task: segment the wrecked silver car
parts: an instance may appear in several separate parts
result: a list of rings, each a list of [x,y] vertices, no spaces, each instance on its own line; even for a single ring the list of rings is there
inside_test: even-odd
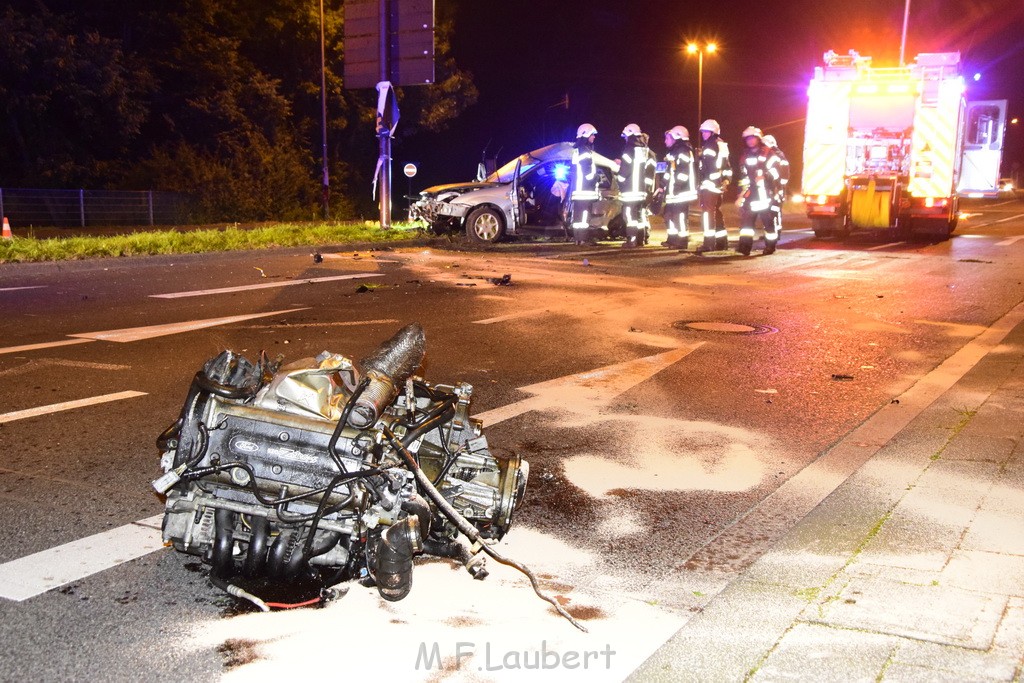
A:
[[[422,222],[437,234],[465,231],[468,238],[476,242],[491,243],[519,235],[570,236],[572,202],[570,202],[573,143],[564,142],[543,147],[521,155],[496,170],[481,181],[441,185],[424,189],[411,208],[412,219]],[[590,216],[594,227],[607,226],[608,233],[614,237],[624,233],[613,175],[602,167],[599,185],[602,198]]]
[[[486,542],[498,540],[507,532],[526,489],[529,465],[518,457],[492,454],[479,421],[470,417],[471,385],[431,384],[414,375],[424,359],[424,331],[413,322],[359,363],[332,352],[282,366],[263,355],[254,363],[228,350],[209,361],[194,377],[179,418],[158,438],[164,475],[153,483],[158,492],[167,495],[162,538],[181,552],[197,556],[211,566],[210,580],[228,593],[268,609],[251,584],[255,581],[319,581],[324,587],[358,577],[374,583],[384,600],[400,601],[411,589],[414,555],[422,552],[460,560],[474,577],[484,577],[483,553],[496,557]],[[459,540],[460,533],[473,544],[473,551]]]

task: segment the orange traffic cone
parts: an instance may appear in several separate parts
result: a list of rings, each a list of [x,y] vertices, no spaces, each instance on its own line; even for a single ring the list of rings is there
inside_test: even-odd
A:
[[[2,239],[12,239],[13,236],[10,224],[8,218],[3,216],[2,233]]]

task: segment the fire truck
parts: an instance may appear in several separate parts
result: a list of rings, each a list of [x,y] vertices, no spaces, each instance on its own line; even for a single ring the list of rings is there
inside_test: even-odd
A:
[[[959,52],[918,54],[913,63],[903,67],[873,67],[871,59],[851,50],[847,56],[828,51],[810,83],[804,147],[802,189],[815,236],[847,236],[851,230],[894,230],[901,239],[920,234],[947,240],[956,227],[960,196],[993,196],[997,193],[1006,100],[966,103]]]

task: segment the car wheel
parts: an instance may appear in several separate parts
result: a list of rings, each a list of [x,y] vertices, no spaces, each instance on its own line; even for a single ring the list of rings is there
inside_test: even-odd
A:
[[[473,241],[483,243],[494,243],[500,240],[504,233],[504,218],[498,210],[488,207],[481,207],[470,213],[467,219],[466,230],[468,238]]]

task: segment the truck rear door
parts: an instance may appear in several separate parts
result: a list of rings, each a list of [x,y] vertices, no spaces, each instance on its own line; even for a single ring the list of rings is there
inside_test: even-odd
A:
[[[958,188],[959,196],[976,197],[993,197],[998,195],[998,183],[1005,126],[1007,100],[973,101],[968,103],[966,113],[965,137],[963,147],[963,160]]]

